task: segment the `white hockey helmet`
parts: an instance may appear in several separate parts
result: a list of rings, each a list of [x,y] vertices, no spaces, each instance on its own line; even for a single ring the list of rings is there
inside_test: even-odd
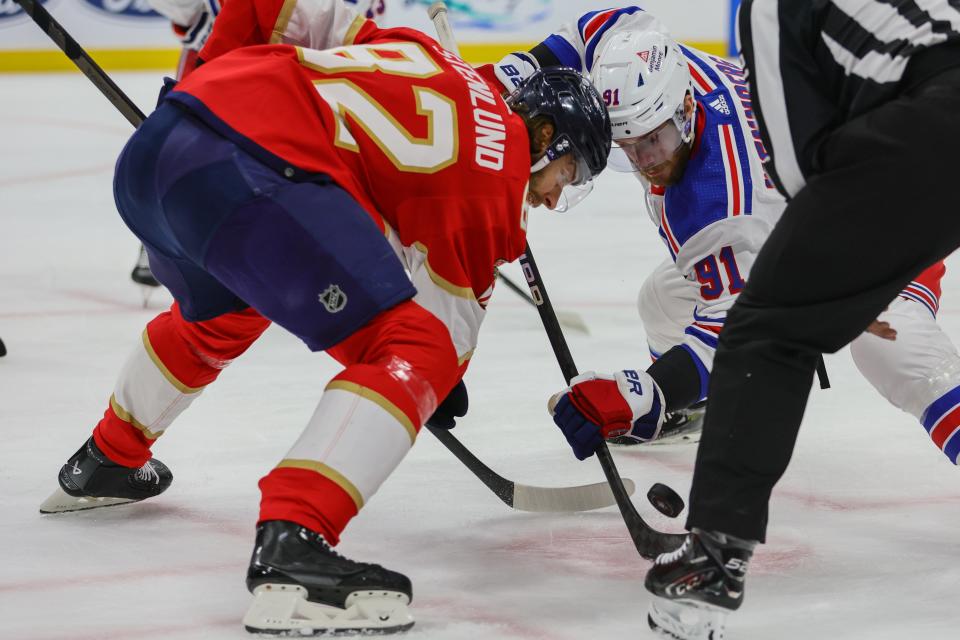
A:
[[[611,156],[611,168],[631,171],[647,168],[669,159],[681,144],[692,142],[694,133],[694,114],[686,116],[684,106],[686,94],[694,95],[693,84],[687,61],[678,43],[665,32],[652,30],[629,30],[614,35],[606,42],[598,56],[591,72],[593,82],[606,103],[610,116],[614,141],[627,158]]]

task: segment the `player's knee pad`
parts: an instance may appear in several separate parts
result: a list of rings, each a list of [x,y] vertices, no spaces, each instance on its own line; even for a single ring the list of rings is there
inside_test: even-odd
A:
[[[418,429],[457,382],[460,369],[458,357],[446,326],[432,314],[412,301],[407,301],[381,314],[355,334],[332,349],[329,353],[349,367],[336,378],[347,380],[378,391],[396,405]]]
[[[170,310],[159,315],[147,325],[147,345],[153,355],[181,383],[190,387],[201,387],[211,383],[230,362],[241,354],[263,333],[270,323],[253,309],[225,314],[212,319],[199,322],[190,322],[183,317],[178,304],[174,303]]]

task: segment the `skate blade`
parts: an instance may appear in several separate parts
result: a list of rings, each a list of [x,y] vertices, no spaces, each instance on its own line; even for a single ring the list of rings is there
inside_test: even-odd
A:
[[[724,636],[724,628],[727,614],[727,610],[697,602],[676,601],[658,597],[653,597],[648,612],[648,624],[652,630],[662,636],[676,640],[722,640]]]
[[[107,497],[101,498],[85,496],[81,497],[71,496],[58,487],[54,493],[41,504],[39,510],[41,514],[49,514],[69,512],[121,505],[138,501],[124,498],[113,498]]]
[[[253,592],[254,600],[242,621],[248,633],[300,636],[325,635],[389,634],[405,631],[413,626],[414,620],[407,607],[409,600],[407,594],[391,591],[358,591],[349,595],[343,608],[307,601],[307,589],[297,585],[265,584],[257,587]]]
[[[666,435],[662,436],[651,442],[645,444],[652,446],[677,445],[686,444],[695,444],[699,442],[701,438],[702,422],[689,428],[682,427]]]
[[[152,296],[156,288],[149,286],[140,284],[138,286],[140,290],[142,301],[142,308],[146,309],[149,305]]]

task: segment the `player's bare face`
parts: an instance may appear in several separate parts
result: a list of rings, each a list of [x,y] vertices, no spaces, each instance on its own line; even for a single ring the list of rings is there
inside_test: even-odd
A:
[[[574,154],[566,154],[550,163],[543,169],[531,175],[527,199],[528,204],[533,207],[545,206],[549,209],[554,210],[560,201],[561,194],[565,186],[575,183],[577,178],[577,163]]]

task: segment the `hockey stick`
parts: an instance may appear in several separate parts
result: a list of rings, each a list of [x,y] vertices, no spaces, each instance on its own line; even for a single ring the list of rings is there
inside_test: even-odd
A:
[[[634,507],[624,486],[621,481],[614,461],[605,442],[601,441],[596,451],[599,460],[631,537],[639,554],[648,559],[654,559],[662,553],[673,551],[682,544],[686,535],[660,532],[647,524]],[[519,260],[533,297],[549,340],[563,375],[568,384],[578,373],[577,369],[554,312],[528,243],[524,254],[520,256]]]
[[[509,506],[522,511],[553,511],[564,512],[597,509],[613,505],[613,498],[606,485],[602,483],[569,487],[547,488],[518,484],[499,476],[477,458],[449,432],[430,429],[452,453]],[[133,102],[112,80],[106,73],[48,12],[43,6],[34,0],[16,0],[41,28],[127,119],[135,127],[139,127],[146,117]],[[632,493],[634,485],[628,478],[623,481],[629,485]]]
[[[558,320],[561,325],[573,330],[589,335],[589,329],[580,315],[573,312],[557,311]],[[536,303],[526,290],[522,288],[511,279],[497,269],[497,278],[503,282],[507,287],[531,305],[537,307]]]
[[[427,429],[503,502],[514,509],[529,512],[564,512],[585,511],[609,507],[616,503],[607,482],[586,485],[556,488],[532,486],[513,482],[499,475],[482,462],[459,441],[449,430],[426,425]],[[623,483],[627,491],[632,495],[635,490],[635,484],[629,479],[623,479]]]
[[[662,553],[671,551],[679,547],[686,535],[664,533],[654,529],[647,524],[635,509],[623,484],[605,442],[601,442],[596,452],[610,487],[632,539],[640,555],[652,560]],[[577,370],[532,254],[528,243],[523,254],[519,259],[532,296],[563,375],[567,383],[577,375]],[[459,53],[447,16],[447,8],[442,0],[438,0],[430,6],[428,13],[435,26],[442,46],[453,53]]]
[[[138,127],[145,118],[144,114],[87,53],[66,31],[37,0],[15,0],[33,20],[79,69],[124,116],[134,127]]]

